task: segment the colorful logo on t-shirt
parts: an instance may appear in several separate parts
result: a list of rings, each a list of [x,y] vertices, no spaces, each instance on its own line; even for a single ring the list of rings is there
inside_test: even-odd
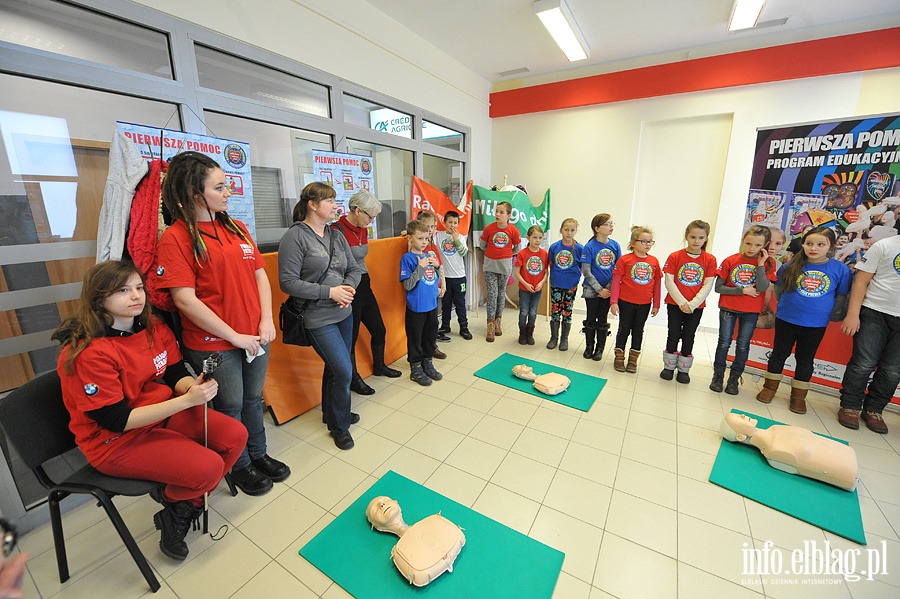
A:
[[[435,285],[437,282],[438,278],[436,274],[436,269],[431,265],[425,267],[425,271],[421,279],[421,281],[430,286]]]
[[[456,246],[454,242],[451,238],[446,238],[441,244],[440,248],[443,253],[448,256],[454,256],[457,252]]]
[[[424,255],[430,258],[437,258],[437,253],[433,250],[428,250],[424,252]]]
[[[653,278],[653,266],[647,262],[635,262],[631,268],[630,275],[632,280],[639,285],[646,285],[652,282]]]
[[[596,255],[594,259],[595,264],[599,269],[607,270],[614,267],[616,259],[615,252],[608,248],[602,248]]]
[[[900,275],[900,253],[898,253],[895,257],[892,262],[894,268],[898,275]]]
[[[679,283],[687,287],[693,287],[702,284],[704,277],[704,269],[699,263],[693,262],[689,262],[684,264],[679,268],[676,276]]]
[[[738,264],[731,272],[729,278],[731,282],[735,287],[744,288],[754,285],[756,277],[756,270],[754,266],[749,264]]]
[[[250,244],[245,243],[241,243],[240,246],[242,250],[243,254],[243,259],[247,260],[248,259],[253,260],[255,254],[253,246]]]
[[[493,245],[498,248],[503,248],[507,247],[510,243],[510,237],[508,233],[501,231],[497,231],[499,232],[494,233],[491,239]]]
[[[161,277],[162,276],[163,276],[165,272],[165,268],[164,267],[160,265],[157,269],[156,272],[157,276]]]
[[[800,275],[796,281],[796,289],[801,296],[812,298],[817,298],[826,294],[831,287],[831,283],[830,279],[825,273],[815,270],[809,270]]]
[[[98,393],[99,389],[98,385],[90,383],[85,385],[84,386],[84,390],[87,396],[92,396]]]
[[[241,168],[246,164],[247,159],[247,155],[243,148],[238,144],[234,143],[230,143],[224,147],[223,156],[228,165],[229,165],[236,169]]]
[[[567,269],[571,267],[576,264],[574,256],[570,250],[564,249],[557,253],[554,260],[557,267],[561,269]]]
[[[531,256],[526,260],[525,267],[527,273],[533,276],[538,276],[542,274],[544,269],[544,265],[542,259],[538,256]]]

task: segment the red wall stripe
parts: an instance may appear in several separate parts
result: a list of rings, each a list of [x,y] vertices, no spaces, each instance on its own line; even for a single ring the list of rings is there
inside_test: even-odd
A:
[[[498,92],[490,94],[490,114],[492,118],[722,88],[900,66],[900,27],[784,45],[587,77]]]

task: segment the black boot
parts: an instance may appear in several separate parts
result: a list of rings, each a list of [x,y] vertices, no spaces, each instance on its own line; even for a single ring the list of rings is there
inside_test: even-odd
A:
[[[375,394],[375,390],[365,383],[358,373],[356,363],[355,352],[351,352],[352,376],[350,387],[350,389],[358,394],[367,396]]]
[[[471,340],[473,337],[471,332],[469,331],[467,321],[459,321],[459,334],[463,339],[467,340]]]
[[[724,378],[725,368],[714,368],[714,372],[712,380],[709,386],[709,389],[718,392],[722,392],[724,387]]]
[[[725,393],[731,395],[737,395],[739,392],[739,385],[742,381],[740,372],[736,373],[732,368],[729,375],[727,383],[725,387]]]
[[[535,325],[526,325],[526,343],[529,345],[535,345],[534,334]]]
[[[373,344],[371,347],[373,355],[373,374],[377,376],[386,376],[390,378],[398,378],[402,375],[401,371],[388,367],[384,360],[385,344],[377,345]]]
[[[161,531],[160,548],[164,554],[171,558],[181,561],[185,560],[189,552],[187,545],[184,540],[188,531],[188,527],[194,522],[195,529],[199,529],[198,520],[203,508],[198,508],[186,501],[164,502],[164,509],[154,514],[154,522],[157,529]]]
[[[559,321],[552,321],[551,319],[550,326],[551,335],[545,349],[554,349],[557,347],[559,332]]]
[[[431,358],[424,358],[421,364],[423,371],[427,377],[433,380],[442,380],[442,374],[435,369]]]
[[[588,359],[592,357],[595,345],[595,337],[596,329],[588,324],[587,321],[583,321],[583,327],[582,331],[585,335],[586,340],[585,349],[583,353],[583,358]]]
[[[596,331],[596,342],[594,351],[591,357],[592,361],[598,361],[602,360],[603,351],[604,351],[607,338],[609,335],[609,324],[599,325]]]
[[[245,467],[237,470],[233,469],[226,477],[229,481],[246,494],[252,496],[260,496],[270,491],[273,487],[273,482],[267,475],[257,469],[252,462]]]
[[[559,351],[568,351],[568,337],[571,327],[571,322],[563,322],[562,324],[559,343]]]
[[[432,379],[426,375],[423,369],[422,362],[410,362],[410,380],[411,380],[423,386],[430,386],[432,383]]]

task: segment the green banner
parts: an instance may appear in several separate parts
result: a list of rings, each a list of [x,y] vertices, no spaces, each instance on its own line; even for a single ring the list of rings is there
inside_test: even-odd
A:
[[[538,225],[546,232],[549,226],[550,218],[550,189],[546,191],[543,201],[538,206],[534,206],[528,196],[520,190],[506,191],[495,191],[473,184],[472,190],[473,230],[482,231],[489,224],[495,221],[494,211],[498,203],[505,201],[512,205],[512,211],[510,222],[517,227],[523,239],[526,237],[528,229],[533,225]]]

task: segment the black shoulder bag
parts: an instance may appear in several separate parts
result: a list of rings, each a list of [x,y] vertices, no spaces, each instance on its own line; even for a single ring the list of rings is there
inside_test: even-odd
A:
[[[282,343],[303,346],[310,346],[311,342],[304,321],[305,311],[312,300],[306,300],[298,306],[298,298],[291,296],[281,305],[279,316],[279,325],[282,332]],[[331,230],[329,249],[329,260],[324,271],[316,282],[320,284],[327,274],[332,258],[335,232]]]

